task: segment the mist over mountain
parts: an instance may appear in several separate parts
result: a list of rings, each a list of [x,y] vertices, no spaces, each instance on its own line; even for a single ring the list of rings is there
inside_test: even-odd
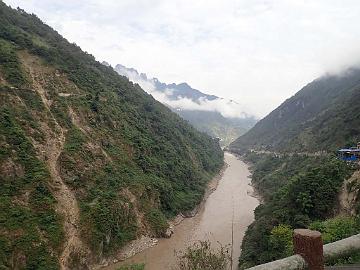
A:
[[[353,67],[341,72],[325,74],[311,82],[281,104],[246,133],[229,145],[229,150],[242,156],[247,161],[252,163],[252,184],[264,202],[255,210],[255,221],[248,227],[242,243],[238,269],[246,269],[250,267],[293,255],[292,246],[287,250],[274,243],[280,243],[274,236],[279,228],[287,230],[290,240],[294,228],[306,228],[315,229],[323,234],[325,244],[359,233],[360,227],[352,221],[360,215],[360,199],[359,192],[360,178],[358,162],[345,162],[333,154],[340,148],[349,148],[357,145],[360,138],[360,69]],[[351,230],[343,230],[346,226]],[[347,222],[351,225],[342,226]]]
[[[174,84],[176,83],[167,84],[160,81],[156,78],[148,78],[145,73],[139,73],[136,69],[132,68],[128,68],[118,63],[115,67],[115,71],[122,75],[127,77],[131,80],[139,84],[145,88],[144,90],[151,92],[157,92],[164,93],[169,100],[178,100],[184,98],[189,99],[195,102],[199,103],[199,100],[202,99],[211,101],[215,100],[220,98],[214,95],[210,95],[203,93],[198,90],[191,88],[191,86],[186,83]],[[146,86],[146,83],[151,84]]]
[[[205,132],[214,137],[220,138],[221,144],[224,146],[230,143],[239,136],[243,134],[256,123],[256,118],[245,112],[240,104],[232,100],[227,100],[214,95],[210,95],[193,88],[188,83],[184,83],[174,84],[176,83],[167,84],[162,82],[156,78],[148,78],[145,73],[139,73],[135,68],[128,68],[118,63],[114,69],[121,75],[126,76],[131,81],[138,84],[156,99],[166,105],[201,131]],[[104,66],[110,64],[103,62]]]
[[[0,0],[0,270],[84,270],[97,269],[120,270],[222,270],[269,269],[286,264],[285,268],[317,267],[323,269],[359,269],[360,261],[360,43],[360,2],[353,0],[343,2],[329,1],[179,1],[88,1]]]
[[[360,107],[358,102],[360,99],[360,69],[356,67],[351,67],[340,73],[336,73],[327,74],[315,80],[307,85],[283,103],[255,125],[251,130],[231,144],[230,149],[243,151],[249,149],[284,151],[330,151],[346,145],[354,145],[359,140],[360,128]]]

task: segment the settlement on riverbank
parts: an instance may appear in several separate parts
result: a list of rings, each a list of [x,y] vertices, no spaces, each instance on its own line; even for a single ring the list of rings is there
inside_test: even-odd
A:
[[[229,153],[225,153],[225,161],[227,165],[220,178],[210,183],[212,193],[207,194],[208,196],[207,200],[203,202],[196,215],[193,217],[185,219],[174,228],[174,233],[172,237],[168,239],[159,239],[153,247],[146,249],[132,257],[126,260],[104,268],[108,270],[114,270],[124,264],[139,263],[145,263],[147,270],[155,270],[170,269],[176,265],[176,251],[183,251],[186,247],[199,240],[209,240],[215,248],[219,246],[219,242],[222,246],[229,246],[232,251],[234,270],[237,263],[240,252],[241,241],[247,228],[254,220],[254,216],[253,212],[258,204],[258,200],[252,196],[253,192],[251,185],[250,173],[247,165],[236,157]]]

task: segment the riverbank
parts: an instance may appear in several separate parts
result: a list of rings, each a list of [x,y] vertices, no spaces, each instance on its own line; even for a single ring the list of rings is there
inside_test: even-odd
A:
[[[250,173],[246,164],[229,153],[225,153],[225,160],[228,165],[218,177],[213,179],[209,185],[208,193],[204,195],[204,199],[202,204],[194,217],[186,218],[181,218],[174,227],[175,233],[168,239],[164,238],[158,239],[157,244],[138,253],[125,261],[110,265],[103,269],[110,270],[114,270],[123,265],[135,263],[145,263],[147,270],[152,270],[173,269],[177,263],[177,258],[175,252],[179,252],[184,251],[187,247],[200,240],[207,240],[211,242],[214,248],[218,247],[219,243],[223,246],[232,246],[233,250],[233,262],[235,267],[240,253],[240,248],[243,236],[247,228],[254,219],[254,210],[258,204],[258,200],[249,195],[252,190],[249,177]]]
[[[229,153],[233,154],[235,157],[245,163],[248,167],[248,169],[250,173],[249,178],[251,179],[249,185],[252,189],[252,192],[249,193],[249,196],[251,196],[255,198],[259,201],[260,204],[264,203],[264,200],[260,193],[258,191],[256,187],[252,182],[252,175],[254,170],[253,169],[254,164],[251,162],[243,158],[243,156],[237,153],[231,152],[229,150]]]
[[[201,209],[203,208],[205,203],[208,198],[217,188],[219,184],[219,182],[223,176],[224,172],[229,165],[225,162],[219,173],[214,176],[213,178],[208,184],[202,200],[193,210],[189,212],[181,213],[178,216],[184,217],[183,218],[180,222],[185,218],[191,218],[198,214]]]
[[[95,269],[99,269],[110,266],[119,262],[123,262],[139,253],[144,252],[144,251],[157,245],[160,239],[165,239],[163,238],[156,238],[144,235],[130,242],[126,245],[112,258],[105,259],[98,265],[93,268]],[[176,231],[176,227],[182,223],[185,219],[190,218],[194,218],[203,208],[208,197],[216,190],[225,170],[229,166],[225,161],[223,166],[217,174],[211,179],[207,185],[202,201],[191,211],[180,213],[175,217],[168,221],[169,227],[166,233],[167,237],[164,238],[171,238]]]

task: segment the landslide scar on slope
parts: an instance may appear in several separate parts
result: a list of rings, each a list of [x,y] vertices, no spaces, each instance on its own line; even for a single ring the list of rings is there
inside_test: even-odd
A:
[[[59,124],[58,120],[53,114],[50,109],[52,102],[51,97],[46,88],[46,76],[57,76],[56,71],[51,68],[42,66],[39,59],[22,51],[21,56],[22,62],[28,73],[33,87],[41,99],[46,109],[46,114],[48,119],[41,119],[41,128],[45,135],[45,143],[36,145],[37,149],[44,153],[44,158],[50,172],[52,181],[52,191],[57,201],[57,210],[62,214],[64,221],[65,243],[60,258],[60,265],[61,269],[69,269],[69,265],[70,257],[76,254],[82,256],[88,254],[88,249],[81,239],[79,230],[80,220],[80,213],[77,201],[74,193],[66,184],[61,177],[58,162],[59,157],[64,147],[67,130]]]

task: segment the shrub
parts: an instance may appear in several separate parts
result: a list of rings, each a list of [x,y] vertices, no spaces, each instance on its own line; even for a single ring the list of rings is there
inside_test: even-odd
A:
[[[155,235],[159,237],[164,235],[165,232],[168,227],[168,224],[166,219],[164,215],[159,209],[153,208],[146,214],[146,217],[150,224],[152,230]]]
[[[221,246],[219,250],[216,251],[212,250],[211,245],[209,241],[200,241],[187,248],[183,254],[178,254],[178,269],[185,270],[225,270],[228,266],[231,258],[229,255],[229,249],[225,247]]]

